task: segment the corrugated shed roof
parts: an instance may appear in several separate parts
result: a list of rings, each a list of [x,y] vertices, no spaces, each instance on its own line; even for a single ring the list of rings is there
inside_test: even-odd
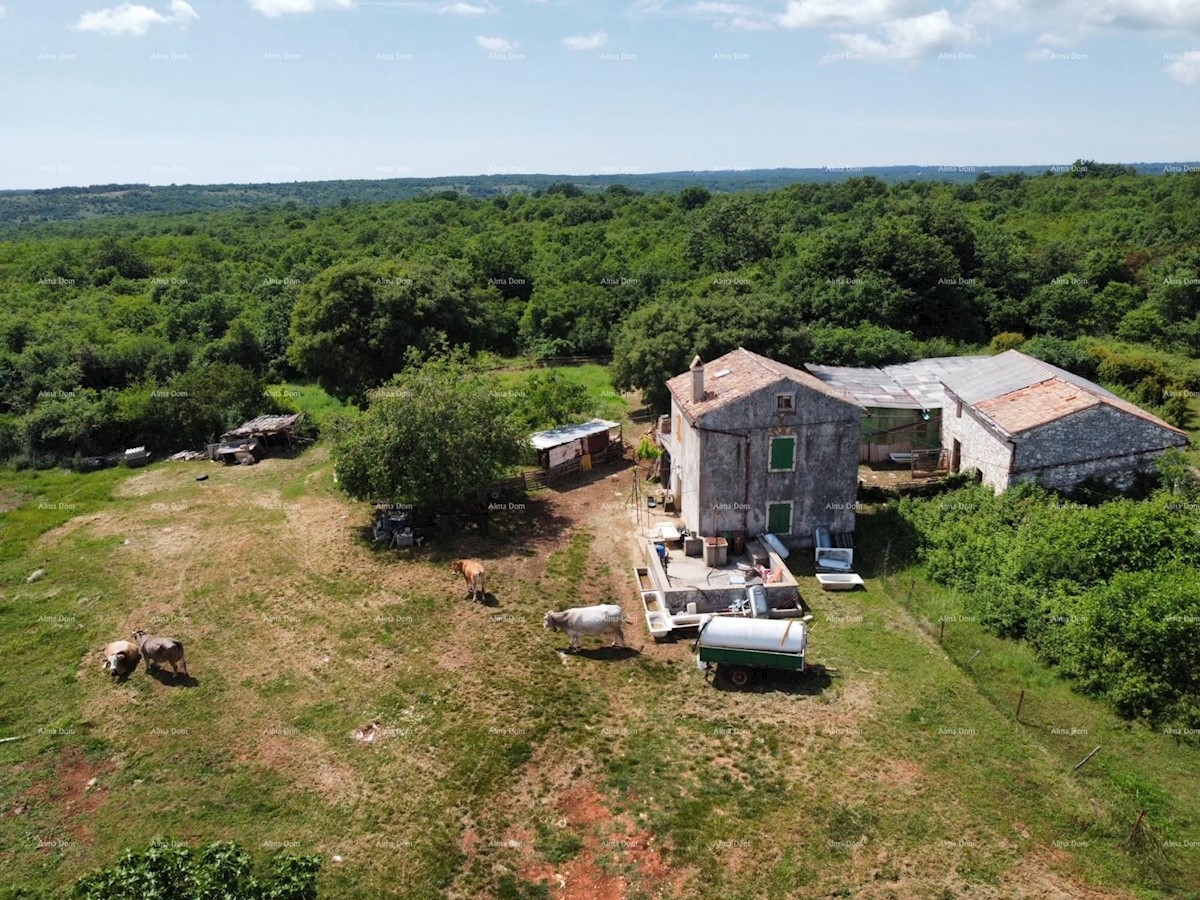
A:
[[[561,426],[531,435],[530,442],[537,450],[549,449],[594,434],[609,430],[618,427],[619,423],[600,419],[593,419],[587,422]]]
[[[993,357],[983,357],[978,365],[947,374],[941,381],[965,402],[973,405],[985,400],[1003,395],[1055,377],[1085,389],[1094,395],[1117,399],[1116,395],[1081,377],[1015,350],[1010,350]]]
[[[942,379],[949,374],[976,365],[989,357],[969,356],[933,358],[878,368],[871,368],[810,365],[806,367],[814,376],[833,388],[849,393],[862,405],[869,408],[910,409],[918,410],[943,408],[944,400]]]
[[[910,409],[921,408],[918,400],[880,368],[843,367],[807,365],[809,372],[828,386],[852,396],[862,405],[869,408],[897,408]]]
[[[691,421],[697,421],[707,413],[786,379],[812,390],[855,406],[860,406],[851,395],[828,385],[807,372],[775,361],[740,347],[704,365],[704,400],[697,402],[692,397],[692,374],[690,370],[667,381],[666,386]],[[727,373],[716,377],[724,369]]]
[[[266,415],[255,418],[244,423],[237,428],[225,433],[222,437],[225,438],[250,436],[256,434],[284,431],[293,427],[302,413],[283,415]]]
[[[974,356],[958,356],[932,358],[901,364],[883,367],[883,371],[895,382],[918,401],[921,409],[941,409],[944,403],[943,379],[952,373],[967,371],[990,357]]]
[[[1082,377],[1011,349],[997,356],[984,359],[980,364],[949,375],[943,379],[943,384],[962,400],[982,413],[1008,434],[1015,434],[1050,422],[1096,404],[1067,399],[1066,385],[1095,401],[1142,419],[1171,432],[1186,436],[1186,432]],[[1004,416],[1017,430],[1010,429],[989,414],[989,410],[1004,410]],[[1064,386],[1052,385],[1035,391],[1030,389],[1055,380]],[[1058,413],[1047,418],[1057,405]],[[989,404],[993,399],[1006,402]]]

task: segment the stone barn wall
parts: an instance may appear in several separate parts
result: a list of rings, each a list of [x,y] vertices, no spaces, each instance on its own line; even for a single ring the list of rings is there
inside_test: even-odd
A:
[[[1149,421],[1106,405],[1100,405],[1063,418],[1031,431],[1019,439],[1013,480],[1035,480],[1054,489],[1067,490],[1092,477],[1107,479],[1117,487],[1128,487],[1139,470],[1147,469],[1167,447],[1187,445],[1186,437],[1165,429]]]
[[[982,482],[992,486],[998,494],[1010,485],[1009,473],[1012,457],[1011,445],[1002,437],[981,421],[973,409],[966,403],[961,403],[961,414],[959,414],[959,399],[947,389],[945,405],[942,412],[942,447],[951,453],[956,439],[961,445],[959,464],[960,471],[978,470],[982,477]]]

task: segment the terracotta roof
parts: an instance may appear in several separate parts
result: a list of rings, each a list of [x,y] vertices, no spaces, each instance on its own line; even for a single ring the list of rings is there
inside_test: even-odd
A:
[[[856,407],[861,406],[851,396],[826,384],[807,372],[775,361],[740,347],[704,365],[704,399],[698,403],[692,399],[692,374],[690,370],[668,380],[665,384],[691,422],[695,422],[708,413],[786,379],[813,391],[824,394]]]
[[[975,408],[1008,434],[1013,435],[1057,420],[1067,415],[1100,405],[1101,400],[1075,385],[1069,384],[1058,378],[1053,378],[976,404]]]
[[[970,367],[947,375],[942,383],[958,397],[988,418],[1009,435],[1020,433],[1098,404],[1103,404],[1149,422],[1161,428],[1186,437],[1186,432],[1088,380],[1038,359],[1010,350]]]

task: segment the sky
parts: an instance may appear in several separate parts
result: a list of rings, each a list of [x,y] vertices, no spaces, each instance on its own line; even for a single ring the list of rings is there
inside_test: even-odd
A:
[[[1052,165],[1084,158],[1110,162],[1193,160],[1200,145],[1200,0],[767,0],[742,3],[719,0],[178,0],[0,0],[0,189],[115,183],[190,184],[523,173],[598,174],[789,167]]]

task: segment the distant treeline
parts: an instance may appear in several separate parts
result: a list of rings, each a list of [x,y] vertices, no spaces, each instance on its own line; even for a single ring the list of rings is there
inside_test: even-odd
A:
[[[1178,418],[1188,391],[1200,389],[1193,360],[1200,347],[1200,172],[1150,177],[1081,161],[1059,174],[977,176],[971,183],[885,182],[868,176],[827,183],[799,183],[769,192],[720,194],[693,184],[676,193],[640,193],[620,183],[592,192],[558,181],[533,192],[479,199],[448,191],[402,202],[309,206],[294,202],[272,208],[113,218],[32,226],[0,237],[0,456],[40,465],[145,442],[162,452],[200,444],[237,420],[278,402],[262,395],[262,384],[281,379],[317,381],[335,396],[355,402],[402,367],[406,349],[458,345],[505,355],[611,355],[618,387],[643,387],[652,406],[663,404],[662,380],[682,370],[695,352],[708,359],[738,344],[796,363],[874,364],[1017,344],[1112,385]]]
[[[587,192],[599,192],[616,183],[644,193],[673,192],[696,186],[716,193],[775,190],[796,183],[829,183],[870,176],[886,183],[913,181],[964,183],[996,175],[1079,174],[1078,163],[1067,165],[1023,166],[983,166],[961,165],[867,167],[856,166],[603,174],[572,176],[541,174],[499,174],[421,178],[410,177],[254,184],[184,185],[111,184],[47,189],[0,191],[0,227],[150,213],[185,213],[290,204],[322,206],[353,202],[389,202],[447,193],[485,199],[517,193],[532,194],[558,183],[568,183]],[[1107,177],[1115,171],[1150,175],[1187,172],[1200,168],[1200,163],[1091,164],[1089,173]]]

